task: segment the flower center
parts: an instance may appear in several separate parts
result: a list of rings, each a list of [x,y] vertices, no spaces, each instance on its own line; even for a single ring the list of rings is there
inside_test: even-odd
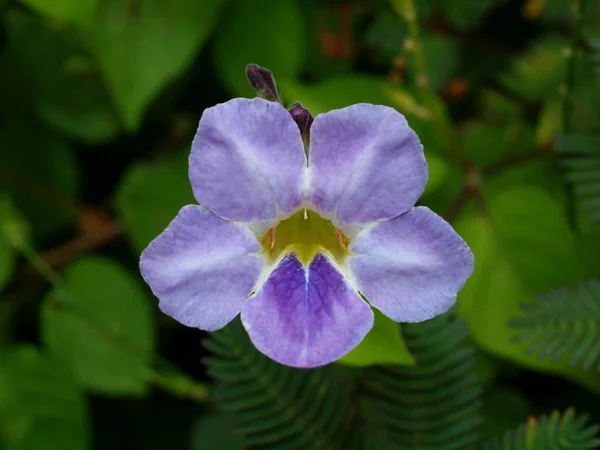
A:
[[[301,210],[287,219],[281,221],[276,227],[269,230],[260,240],[264,253],[270,262],[274,262],[284,253],[295,253],[303,264],[307,265],[317,253],[326,253],[333,257],[336,261],[341,262],[348,252],[349,239],[328,220],[324,219],[313,211]]]

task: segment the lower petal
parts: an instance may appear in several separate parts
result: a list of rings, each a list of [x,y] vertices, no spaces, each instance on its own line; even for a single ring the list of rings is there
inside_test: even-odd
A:
[[[455,303],[457,294],[473,271],[473,255],[464,241],[453,229],[450,224],[427,208],[417,207],[390,221],[378,223],[358,234],[349,249],[352,255],[349,259],[349,265],[361,291],[371,304],[393,320],[400,322],[419,322],[430,319],[446,311]]]
[[[240,313],[243,302],[250,294],[256,283],[263,265],[263,258],[256,253],[260,251],[260,246],[253,234],[242,225],[226,221],[198,206],[189,205],[182,208],[179,214],[169,225],[144,251],[140,260],[141,274],[159,299],[159,306],[162,311],[185,325],[210,331],[222,328]]]
[[[294,254],[288,254],[283,258],[257,293],[244,304],[241,315],[242,321],[252,341],[258,350],[275,360],[289,366],[307,368],[325,365],[339,358],[357,346],[373,325],[373,313],[368,305],[350,285],[328,258],[321,254],[317,254],[306,269]]]

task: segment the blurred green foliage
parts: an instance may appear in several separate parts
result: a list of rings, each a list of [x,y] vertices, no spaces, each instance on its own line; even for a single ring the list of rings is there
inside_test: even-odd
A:
[[[576,449],[598,448],[600,329],[600,205],[600,2],[593,0],[76,0],[0,0],[0,450],[178,449],[205,450],[279,449]],[[202,109],[236,96],[254,97],[243,70],[251,62],[273,70],[286,105],[299,100],[314,115],[360,102],[390,105],[405,115],[424,145],[430,177],[422,202],[450,220],[475,253],[476,268],[452,312],[422,324],[397,325],[378,313],[375,327],[359,347],[332,366],[308,372],[280,366],[253,349],[238,321],[210,335],[181,326],[159,312],[156,300],[141,279],[137,265],[140,252],[171,221],[181,207],[194,202],[187,176],[187,155]]]

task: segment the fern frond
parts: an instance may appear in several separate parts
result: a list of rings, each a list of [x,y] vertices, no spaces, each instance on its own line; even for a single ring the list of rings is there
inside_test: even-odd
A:
[[[579,203],[580,210],[593,222],[600,222],[600,134],[584,134],[574,133],[559,136],[555,142],[556,150],[562,155],[561,164],[566,168],[566,179],[573,184],[574,193]]]
[[[382,444],[377,448],[411,449],[424,448],[431,450],[463,450],[475,447],[479,436],[478,430],[481,420],[478,413],[480,405],[480,390],[474,370],[474,349],[464,342],[468,332],[463,324],[452,312],[422,323],[403,325],[403,335],[410,351],[416,361],[416,366],[411,367],[397,366],[378,367],[367,370],[364,376],[364,418],[369,421]]]
[[[308,370],[293,369],[274,362],[255,349],[238,319],[222,330],[214,333],[204,342],[204,346],[216,356],[205,359],[209,374],[215,379],[213,397],[218,409],[228,414],[232,419],[234,430],[250,448],[273,449],[335,449],[341,447],[352,413],[349,396],[344,384],[333,382],[328,368]]]
[[[600,357],[600,283],[596,281],[591,281],[586,283],[581,282],[576,290],[568,289],[555,290],[538,296],[535,303],[522,305],[523,316],[512,320],[508,325],[521,331],[513,338],[513,342],[532,341],[525,352],[532,355],[537,353],[540,358],[551,358],[556,361],[570,354],[570,365],[582,364],[584,368],[588,368],[595,364],[598,365]]]
[[[595,72],[596,76],[600,77],[600,37],[595,37],[588,40],[588,44],[590,48],[590,57],[594,72]]]
[[[598,425],[588,425],[588,418],[584,415],[576,415],[573,409],[568,409],[562,416],[557,410],[548,416],[543,416],[538,419],[532,418],[514,430],[508,431],[502,439],[495,439],[485,444],[483,450],[519,450],[524,449],[547,450],[574,450],[597,449],[600,445],[600,439],[595,437],[600,429]]]

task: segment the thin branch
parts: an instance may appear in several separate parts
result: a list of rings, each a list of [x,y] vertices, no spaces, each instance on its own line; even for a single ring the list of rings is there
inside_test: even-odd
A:
[[[445,135],[447,131],[439,110],[439,99],[434,89],[432,88],[423,50],[423,43],[420,36],[418,17],[415,5],[415,0],[391,0],[392,6],[398,15],[404,19],[408,28],[408,37],[404,42],[404,46],[403,51],[412,56],[412,62],[416,76],[415,83],[420,93],[424,113],[420,115],[421,118],[431,122],[437,133],[441,136]],[[454,145],[450,145],[451,152],[451,156],[456,162],[461,163],[461,158]],[[449,140],[453,140],[453,135],[451,135]]]
[[[460,192],[442,216],[447,222],[453,222],[459,214],[466,203],[470,198],[472,194],[472,191],[469,185],[464,185]]]
[[[2,185],[12,187],[34,196],[50,205],[57,207],[69,213],[76,214],[79,209],[79,205],[74,201],[66,197],[59,191],[52,187],[42,185],[31,179],[12,172],[7,170],[0,170],[0,179]]]
[[[77,257],[95,249],[100,248],[120,237],[125,233],[122,227],[117,221],[111,220],[103,224],[83,233],[71,240],[60,246],[50,250],[40,255],[46,265],[53,269],[61,267]],[[14,275],[11,285],[17,285],[39,274],[41,272],[30,264],[26,264]]]
[[[79,236],[61,246],[47,252],[42,255],[49,266],[53,268],[60,267],[76,257],[96,248],[100,248],[123,235],[124,231],[120,223],[116,221],[110,221],[100,226]]]
[[[443,217],[446,221],[450,222],[454,221],[459,214],[466,203],[471,199],[477,201],[477,199],[481,197],[480,187],[481,183],[481,173],[474,167],[468,165],[465,169],[465,184],[455,199],[443,215]]]
[[[575,81],[577,61],[576,57],[581,39],[582,28],[586,3],[586,0],[574,0],[575,12],[575,23],[570,45],[565,51],[565,57],[567,60],[567,66],[564,85],[562,89],[564,97],[563,102],[563,133],[569,132],[571,122],[572,102],[572,95],[575,85]]]
[[[586,0],[573,0],[575,12],[575,23],[571,41],[570,47],[565,50],[565,56],[567,60],[567,66],[564,83],[561,87],[561,92],[564,96],[562,108],[563,126],[563,133],[569,133],[571,124],[571,114],[573,109],[572,100],[572,95],[575,85],[577,62],[576,58],[581,37]],[[564,184],[566,195],[566,211],[571,227],[576,230],[576,204],[573,183],[565,179]]]
[[[404,42],[404,51],[408,54],[412,55],[412,63],[414,67],[416,75],[415,83],[421,93],[422,99],[428,111],[428,119],[434,121],[437,125],[437,106],[436,95],[431,85],[425,61],[423,50],[423,44],[420,37],[419,25],[414,0],[391,0],[393,6],[396,11],[406,22],[408,29],[408,37]]]
[[[509,168],[550,156],[552,155],[547,149],[541,149],[525,154],[512,156],[488,165],[481,170],[482,176],[493,176]]]

